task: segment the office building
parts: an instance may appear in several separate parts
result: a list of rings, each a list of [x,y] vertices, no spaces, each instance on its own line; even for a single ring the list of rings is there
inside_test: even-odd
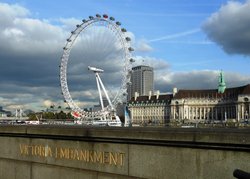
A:
[[[131,99],[131,97],[134,97],[136,93],[140,96],[142,96],[149,95],[150,91],[152,94],[154,90],[154,75],[153,68],[149,66],[141,65],[132,68],[131,80],[131,84],[128,90],[128,99]]]

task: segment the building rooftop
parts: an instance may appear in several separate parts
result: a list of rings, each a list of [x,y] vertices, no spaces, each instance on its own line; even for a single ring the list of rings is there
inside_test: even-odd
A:
[[[153,70],[153,67],[145,65],[140,65],[138,66],[132,67],[132,70],[135,70],[143,68],[149,68]]]
[[[220,93],[219,94],[218,89],[214,89],[196,90],[180,90],[175,94],[174,99],[187,98],[228,98],[234,98],[241,94],[250,94],[250,84],[243,86],[240,87],[230,88],[225,89],[225,91],[224,93]]]
[[[249,94],[250,96],[250,84],[247,85],[233,88],[226,88],[224,93],[220,93],[219,94],[218,89],[208,89],[198,90],[184,89],[180,89],[173,97],[173,94],[160,94],[157,99],[157,95],[152,95],[150,99],[149,100],[149,96],[142,96],[136,97],[138,98],[132,97],[129,101],[129,103],[136,102],[142,103],[143,102],[150,102],[154,103],[159,102],[168,102],[173,99],[192,98],[232,98],[230,99],[239,97],[237,96],[240,95],[244,95]]]
[[[132,97],[130,101],[129,102],[129,103],[136,102],[148,102],[146,101],[155,103],[158,102],[169,102],[173,97],[173,95],[171,94],[166,94],[162,95],[159,95],[157,99],[157,95],[152,95],[150,99],[149,100],[149,96],[140,96],[136,98],[136,99],[135,101],[135,97]]]

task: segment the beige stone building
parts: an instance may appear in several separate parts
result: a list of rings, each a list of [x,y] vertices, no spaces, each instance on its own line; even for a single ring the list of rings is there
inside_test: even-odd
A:
[[[211,122],[231,120],[240,121],[245,121],[249,119],[250,105],[250,84],[244,86],[232,88],[223,89],[223,93],[217,89],[195,90],[180,90],[174,89],[172,94],[163,94],[144,96],[136,96],[131,99],[128,103],[128,107],[132,121],[132,123],[136,124],[145,123],[150,123],[156,121],[160,123],[168,123],[169,121],[190,122]]]
[[[167,123],[169,122],[171,113],[170,112],[170,108],[171,100],[173,96],[172,94],[165,94],[159,95],[161,94],[157,94],[155,95],[143,96],[139,96],[135,95],[128,103],[128,108],[130,112],[130,116],[133,124],[139,124],[155,122],[162,124]]]
[[[249,103],[250,99],[250,85],[245,86],[225,89],[224,93],[219,93],[217,89],[211,90],[179,90],[175,95],[174,93],[171,102],[171,119],[173,120],[196,121],[205,121],[209,122],[214,121],[224,121],[230,119],[234,119],[238,121],[242,120],[249,119],[249,115],[250,107]]]

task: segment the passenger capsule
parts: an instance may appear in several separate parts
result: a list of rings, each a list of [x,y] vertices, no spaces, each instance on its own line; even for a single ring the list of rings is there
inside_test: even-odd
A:
[[[63,47],[63,50],[67,50],[67,48],[65,47]]]
[[[78,23],[76,26],[77,28],[81,26],[79,25]]]
[[[108,18],[108,15],[104,14],[103,17],[103,18],[107,19],[105,18]]]
[[[131,41],[131,38],[129,37],[124,38],[127,40],[125,41]]]
[[[114,21],[116,19],[113,17],[108,18],[112,21]]]
[[[132,63],[136,61],[132,58],[130,58],[130,62]]]
[[[122,32],[126,32],[128,31],[124,28],[122,28],[121,30]]]
[[[119,26],[122,24],[118,21],[117,20],[116,25],[120,25]]]
[[[85,23],[88,21],[84,19],[83,18],[82,22]]]
[[[95,18],[93,16],[89,16],[90,21],[91,20]]]
[[[96,15],[97,18],[101,18],[101,15],[97,14]]]
[[[71,39],[67,39],[68,42],[71,42]]]
[[[129,47],[128,49],[129,51],[133,51],[135,50],[131,47]]]

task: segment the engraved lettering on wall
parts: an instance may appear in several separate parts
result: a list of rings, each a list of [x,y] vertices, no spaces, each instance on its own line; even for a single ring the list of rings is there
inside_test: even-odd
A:
[[[49,157],[61,160],[75,160],[88,163],[99,164],[107,165],[120,166],[124,166],[124,163],[125,153],[121,152],[102,151],[98,151],[85,149],[73,148],[61,147],[57,147],[53,148],[47,145],[35,145],[19,144],[19,149],[21,156],[29,156],[38,157],[42,158]]]

